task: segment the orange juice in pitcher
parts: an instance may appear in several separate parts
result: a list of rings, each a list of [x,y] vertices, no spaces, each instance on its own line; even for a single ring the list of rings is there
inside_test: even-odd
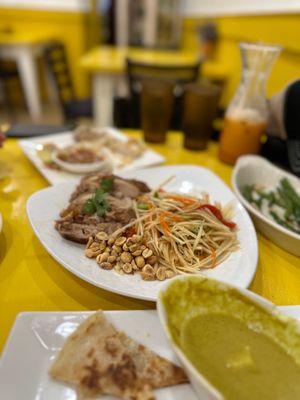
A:
[[[268,105],[265,94],[265,89],[266,81],[272,66],[280,51],[279,46],[271,46],[247,43],[240,43],[243,69],[241,82],[233,99],[226,112],[223,130],[221,134],[219,148],[219,157],[222,161],[233,165],[239,156],[247,154],[256,154],[260,152],[262,136],[264,135],[268,116]]]

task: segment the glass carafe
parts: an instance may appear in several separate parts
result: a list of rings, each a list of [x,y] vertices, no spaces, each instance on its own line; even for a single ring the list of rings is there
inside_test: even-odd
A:
[[[245,154],[256,154],[260,152],[261,144],[261,139],[265,131],[268,114],[268,105],[265,93],[266,82],[270,73],[272,67],[281,50],[279,46],[273,46],[250,43],[240,43],[240,48],[242,60],[242,75],[240,84],[226,112],[225,116],[224,127],[220,137],[219,158],[223,161],[233,165],[238,157]]]

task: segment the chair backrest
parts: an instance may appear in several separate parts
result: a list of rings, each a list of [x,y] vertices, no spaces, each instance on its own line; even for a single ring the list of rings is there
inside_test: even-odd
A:
[[[143,80],[154,79],[174,82],[174,90],[175,100],[171,125],[171,129],[179,129],[181,125],[182,97],[184,90],[184,86],[189,83],[196,82],[199,77],[201,62],[184,65],[163,65],[140,63],[130,59],[126,59],[127,73],[127,78],[130,92],[131,102],[131,121],[130,123],[132,127],[140,127],[140,95],[142,88],[142,84]]]
[[[174,82],[175,86],[179,87],[183,87],[185,84],[197,81],[199,76],[200,68],[201,63],[199,62],[193,64],[181,65],[161,65],[145,63],[140,63],[130,59],[126,59],[127,69],[127,77],[130,91],[131,95],[138,93],[141,89],[141,84],[142,80],[147,79],[157,79],[170,81]]]
[[[68,102],[75,99],[75,94],[67,58],[65,47],[62,43],[58,42],[54,42],[46,47],[44,54],[47,65],[57,91],[58,97],[65,114],[65,107]]]

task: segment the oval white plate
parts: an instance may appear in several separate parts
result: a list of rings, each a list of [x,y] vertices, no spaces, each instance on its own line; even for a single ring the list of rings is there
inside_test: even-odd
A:
[[[241,192],[242,185],[251,184],[260,184],[265,186],[269,189],[274,189],[279,183],[282,178],[286,177],[297,191],[300,195],[300,180],[292,174],[286,172],[275,166],[265,159],[259,156],[248,155],[239,158],[234,168],[232,176],[232,184],[235,192],[240,201],[249,212],[258,230],[262,233],[276,244],[284,249],[297,256],[300,256],[300,235],[297,234],[281,226],[265,216],[245,199]]]
[[[69,182],[53,186],[35,193],[29,198],[27,205],[27,211],[29,219],[35,233],[48,252],[62,265],[77,276],[89,282],[94,285],[110,291],[136,298],[155,301],[162,282],[154,281],[144,281],[137,275],[120,275],[114,272],[100,269],[96,262],[84,256],[84,246],[64,239],[59,234],[54,228],[54,222],[59,216],[60,211],[68,204],[69,198],[75,187],[73,183]],[[129,171],[119,174],[126,178],[134,178],[144,181],[151,187],[155,187],[174,174],[176,178],[165,187],[169,190],[189,194],[195,194],[205,191],[210,194],[212,201],[219,201],[223,204],[235,200],[236,215],[234,219],[239,229],[238,234],[240,245],[240,250],[231,254],[227,260],[215,268],[204,272],[207,275],[245,288],[250,284],[256,270],[258,255],[256,234],[252,223],[246,211],[223,181],[208,169],[194,166],[166,166],[136,171]]]

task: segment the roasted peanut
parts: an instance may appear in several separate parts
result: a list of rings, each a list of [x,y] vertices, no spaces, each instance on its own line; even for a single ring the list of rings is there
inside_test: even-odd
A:
[[[121,261],[125,263],[130,263],[132,259],[132,255],[128,252],[123,252],[120,257]]]
[[[140,243],[142,239],[143,238],[139,235],[135,234],[131,237],[132,242],[135,243]]]
[[[145,264],[145,261],[143,257],[141,256],[137,256],[139,257],[135,257],[135,261],[137,266],[138,266],[139,269],[143,268]]]
[[[108,262],[110,263],[114,263],[116,260],[116,256],[112,255],[110,255],[107,259]]]
[[[122,247],[118,245],[116,245],[116,244],[112,246],[112,250],[119,254],[120,253],[122,252]]]
[[[141,276],[143,280],[154,280],[155,278],[154,270],[152,266],[148,264],[146,264],[143,268],[141,272]]]
[[[108,236],[106,232],[102,231],[101,231],[96,234],[96,238],[101,241],[103,240],[107,240],[108,238]]]
[[[126,237],[122,236],[120,237],[118,237],[115,241],[115,245],[120,246],[122,246],[126,241]]]
[[[161,281],[166,279],[166,268],[164,267],[159,267],[156,272],[156,275],[157,279]]]
[[[110,263],[108,262],[104,262],[100,264],[100,267],[107,270],[111,270],[113,267],[114,266]]]
[[[132,268],[135,272],[136,271],[139,269],[135,261],[136,260],[132,260],[131,262]]]
[[[104,251],[106,248],[107,247],[105,241],[104,243],[103,241],[99,243],[99,249],[102,251]]]
[[[129,246],[129,249],[131,253],[132,253],[138,249],[139,249],[140,245],[139,247],[139,244],[133,244]]]
[[[98,263],[106,262],[108,260],[109,254],[110,253],[105,252],[103,253],[98,255],[96,260],[97,260]]]
[[[173,270],[169,269],[167,269],[166,272],[166,279],[169,279],[173,277],[174,275],[175,277],[175,274]]]
[[[99,243],[94,241],[89,247],[89,249],[98,250],[99,248]]]
[[[128,247],[127,243],[124,243],[122,247],[123,250],[127,252],[128,250],[129,252],[129,245]]]
[[[141,255],[142,253],[142,251],[139,247],[138,249],[132,252],[132,255],[136,257]]]
[[[147,264],[148,262],[151,266],[152,265],[156,264],[157,260],[157,257],[155,255],[151,255],[151,256],[147,258]]]
[[[86,249],[85,252],[86,257],[91,258],[95,258],[97,255],[101,253],[101,251],[100,250]]]
[[[153,255],[153,251],[151,249],[147,248],[144,250],[143,249],[142,256],[145,258],[147,258],[152,256]]]
[[[91,235],[91,237],[89,237],[88,242],[86,248],[88,249],[94,241],[94,239]]]
[[[109,246],[112,246],[115,242],[115,238],[114,237],[110,237],[108,240],[108,242],[107,242]]]
[[[123,271],[127,274],[128,274],[132,273],[133,269],[132,265],[129,263],[124,263],[122,267]]]
[[[147,264],[143,267],[142,272],[150,274],[154,274],[154,268],[149,264]]]

